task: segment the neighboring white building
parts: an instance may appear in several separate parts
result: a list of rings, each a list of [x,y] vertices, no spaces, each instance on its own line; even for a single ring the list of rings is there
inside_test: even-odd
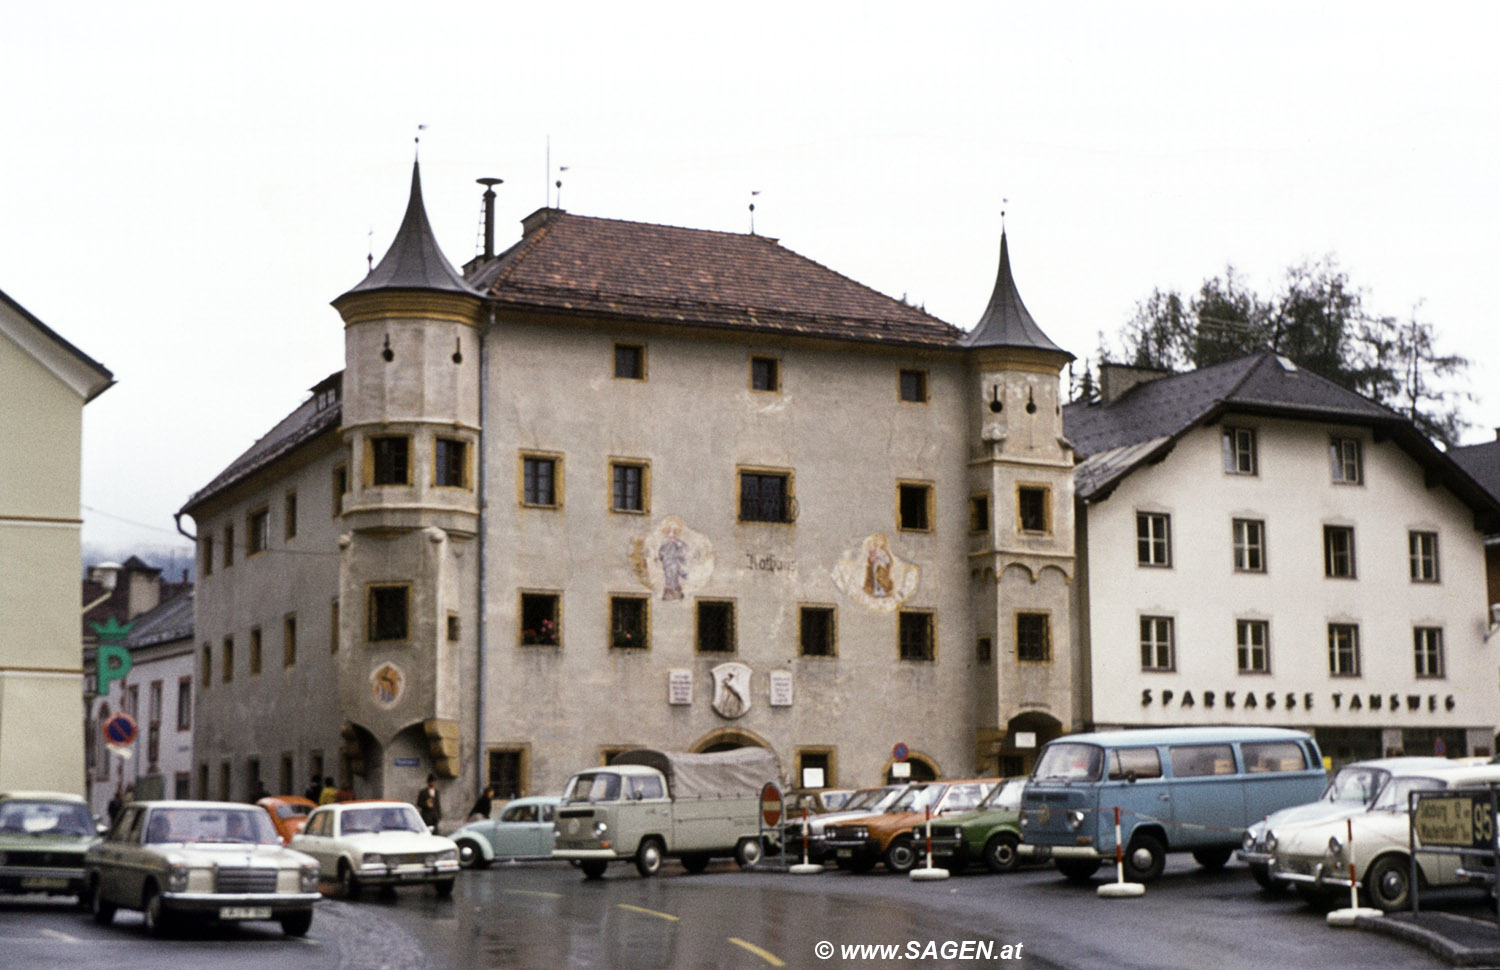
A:
[[[83,406],[114,384],[111,373],[62,338],[0,291],[0,790],[39,789],[84,793],[83,670],[79,640],[81,545],[80,473]]]
[[[1500,508],[1469,476],[1396,414],[1268,352],[1184,374],[1154,376],[1110,396],[1112,379],[1105,379],[1106,400],[1065,407],[1066,433],[1084,458],[1076,474],[1081,536],[1079,600],[1091,676],[1090,721],[1099,726],[1261,724],[1314,729],[1325,753],[1340,761],[1383,754],[1490,754],[1500,705],[1500,640],[1489,642],[1483,535],[1496,531]]]

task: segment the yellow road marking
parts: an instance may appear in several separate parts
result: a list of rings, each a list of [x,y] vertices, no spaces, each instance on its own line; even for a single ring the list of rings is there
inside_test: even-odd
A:
[[[767,951],[745,940],[735,937],[729,937],[728,941],[760,957],[772,966],[781,967],[785,965],[784,961]]]
[[[564,898],[564,894],[550,892],[523,890],[508,889],[502,891],[509,894],[535,896],[547,898]]]
[[[616,907],[639,913],[653,916],[670,921],[679,921],[680,918],[677,916],[623,903],[617,903]]]

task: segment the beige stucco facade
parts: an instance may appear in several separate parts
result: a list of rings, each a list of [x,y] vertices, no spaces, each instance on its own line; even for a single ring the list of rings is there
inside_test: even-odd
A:
[[[8,457],[0,463],[0,790],[23,788],[84,792],[82,692],[82,660],[78,637],[81,558],[80,473],[83,405],[111,384],[109,372],[79,353],[0,293],[0,442]]]

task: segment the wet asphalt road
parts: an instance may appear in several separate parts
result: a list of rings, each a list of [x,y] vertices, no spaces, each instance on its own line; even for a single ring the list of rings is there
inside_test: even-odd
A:
[[[698,877],[669,864],[656,879],[642,879],[628,866],[612,867],[604,881],[585,882],[576,870],[563,864],[505,865],[463,875],[452,900],[440,900],[423,886],[353,902],[324,900],[307,939],[286,938],[273,923],[198,930],[164,942],[145,937],[137,914],[122,912],[111,927],[100,927],[65,903],[31,899],[0,901],[0,968],[247,970],[445,970],[461,968],[558,968],[763,970],[769,968],[999,967],[1236,970],[1240,968],[1425,968],[1445,965],[1424,950],[1367,932],[1331,929],[1294,896],[1265,899],[1241,866],[1210,875],[1187,861],[1174,861],[1142,899],[1110,901],[1062,881],[1052,869],[1034,869],[999,877],[976,873],[927,884],[887,875],[745,873],[720,863]],[[1490,913],[1477,893],[1450,894],[1446,906],[1477,917]],[[893,946],[886,955],[840,955],[845,946]],[[833,957],[822,959],[823,943],[833,945]]]

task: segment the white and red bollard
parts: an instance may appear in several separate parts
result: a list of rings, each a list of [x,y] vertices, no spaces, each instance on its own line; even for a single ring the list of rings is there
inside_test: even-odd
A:
[[[1113,883],[1107,883],[1098,887],[1097,895],[1104,898],[1129,898],[1143,896],[1146,889],[1142,883],[1125,882],[1123,868],[1123,848],[1119,806],[1114,806],[1114,813],[1117,880]]]
[[[802,862],[789,867],[789,871],[794,874],[814,874],[824,872],[824,867],[819,864],[810,864],[808,850],[809,827],[806,807],[804,806],[802,816],[802,824],[801,828],[802,834],[803,858]]]
[[[932,861],[931,838],[931,808],[929,805],[926,809],[926,820],[925,824],[926,838],[926,864],[924,868],[913,869],[909,874],[909,878],[915,881],[936,881],[949,879],[950,874],[948,870],[934,867]]]
[[[1349,856],[1350,902],[1349,908],[1330,911],[1325,918],[1328,926],[1341,927],[1354,926],[1358,917],[1363,916],[1379,917],[1383,915],[1382,911],[1369,907],[1359,907],[1358,902],[1358,885],[1353,846],[1352,818],[1346,820],[1347,841],[1346,846]]]

